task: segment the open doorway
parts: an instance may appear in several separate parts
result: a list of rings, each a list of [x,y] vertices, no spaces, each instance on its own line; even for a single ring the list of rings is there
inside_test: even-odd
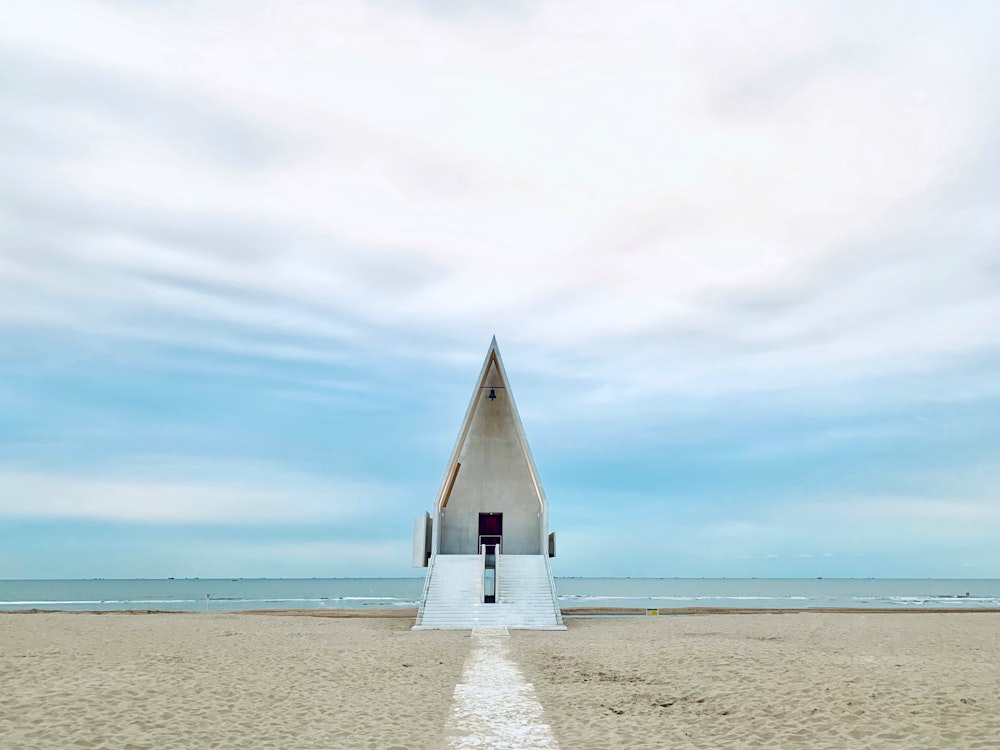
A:
[[[479,532],[477,553],[481,550],[482,546],[486,545],[488,554],[502,552],[503,518],[503,514],[498,512],[479,513]]]

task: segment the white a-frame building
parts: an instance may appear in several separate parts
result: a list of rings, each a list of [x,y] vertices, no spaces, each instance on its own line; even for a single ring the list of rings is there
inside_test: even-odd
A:
[[[555,553],[554,535],[548,534],[548,507],[517,410],[495,337],[489,348],[431,514],[415,520],[413,567],[429,567],[414,629],[460,629],[488,626],[528,629],[564,629],[548,559]]]

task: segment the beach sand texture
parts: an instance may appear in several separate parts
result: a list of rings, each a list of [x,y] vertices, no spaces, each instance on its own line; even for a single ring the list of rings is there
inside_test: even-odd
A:
[[[110,614],[9,615],[0,618],[0,747],[4,750],[66,750],[78,748],[141,750],[302,750],[314,748],[433,748],[439,746],[471,638],[468,632],[411,632],[412,619],[341,619],[193,613],[140,615]]]
[[[506,653],[530,684],[561,750],[631,748],[1000,748],[1000,615],[991,613],[935,614],[825,614],[805,613],[568,620],[567,632],[511,632]],[[410,632],[408,619],[345,619],[229,613],[144,614],[58,614],[0,615],[0,746],[7,750],[84,748],[179,749],[444,748],[454,693],[472,644],[469,632]]]
[[[535,689],[563,749],[586,750],[602,748],[857,748],[1000,748],[1000,614],[835,614],[789,613],[753,615],[720,615],[574,621],[568,638],[561,639],[542,633],[518,633],[514,655]]]

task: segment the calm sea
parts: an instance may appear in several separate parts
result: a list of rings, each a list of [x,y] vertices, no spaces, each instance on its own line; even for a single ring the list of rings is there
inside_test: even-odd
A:
[[[410,608],[418,606],[424,578],[379,578],[375,579],[184,579],[152,580],[0,580],[0,611],[31,609],[68,610],[130,610],[219,611],[292,608]],[[941,607],[1000,608],[1000,579],[727,579],[556,578],[557,589],[561,606],[661,608],[700,607],[755,607],[768,608],[853,607],[913,609]]]

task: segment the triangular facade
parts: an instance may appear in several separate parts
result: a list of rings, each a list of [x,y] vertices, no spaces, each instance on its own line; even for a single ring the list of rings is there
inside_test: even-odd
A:
[[[549,561],[554,552],[554,538],[548,534],[548,506],[524,432],[495,337],[488,350],[439,489],[433,513],[417,519],[414,531],[414,566],[429,566],[417,627],[464,627],[487,623],[517,627],[562,627]]]
[[[481,539],[479,524],[479,513],[502,513],[502,552],[509,554],[543,554],[546,544],[547,504],[528,445],[499,350],[494,336],[488,351],[441,485],[435,505],[435,523],[432,552],[439,554],[477,554]]]

